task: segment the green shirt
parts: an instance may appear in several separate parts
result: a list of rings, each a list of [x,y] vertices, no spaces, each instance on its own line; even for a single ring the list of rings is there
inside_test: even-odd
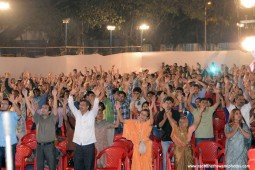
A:
[[[107,98],[102,102],[104,103],[106,107],[105,112],[105,119],[108,121],[106,122],[113,123],[114,123],[114,112],[112,107],[113,107],[111,102],[109,98]]]
[[[213,107],[207,107],[205,111],[205,112],[202,113],[202,118],[200,123],[196,131],[195,132],[195,138],[212,138],[214,137],[213,128],[213,114],[215,110]],[[196,109],[192,112],[194,116],[194,120],[196,123],[199,114],[199,110],[197,109]]]

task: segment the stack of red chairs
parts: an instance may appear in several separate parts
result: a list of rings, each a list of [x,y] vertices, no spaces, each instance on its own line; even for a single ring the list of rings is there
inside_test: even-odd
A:
[[[21,141],[21,145],[23,145],[27,146],[31,149],[33,150],[31,151],[35,151],[37,146],[36,135],[34,132],[30,132],[32,133],[29,133],[22,137]],[[31,161],[27,161],[26,159],[25,164],[28,165],[33,165],[35,164],[35,160]]]
[[[32,152],[32,149],[25,145],[17,145],[16,149],[15,162],[15,166],[16,170],[25,170],[26,168],[26,164],[27,166],[25,159],[31,156]]]

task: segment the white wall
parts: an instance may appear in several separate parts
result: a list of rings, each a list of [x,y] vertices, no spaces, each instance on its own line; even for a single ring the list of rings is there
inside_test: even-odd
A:
[[[46,76],[49,72],[57,74],[63,72],[67,74],[75,68],[84,71],[84,67],[93,68],[94,64],[96,66],[102,65],[103,69],[107,70],[111,69],[111,66],[114,65],[119,69],[121,73],[125,72],[138,71],[147,68],[152,71],[157,71],[163,61],[167,64],[175,63],[182,64],[187,63],[190,65],[196,65],[197,62],[201,63],[202,66],[209,64],[213,62],[218,65],[223,64],[227,64],[229,67],[235,64],[239,66],[242,65],[248,65],[254,60],[251,54],[238,51],[202,51],[190,52],[170,51],[168,52],[163,52],[123,53],[105,56],[102,56],[98,54],[86,55],[63,56],[53,57],[28,58],[24,57],[0,57],[0,75],[3,75],[6,71],[10,71],[13,77],[19,77],[20,73],[24,71],[28,71],[38,75],[41,74]]]

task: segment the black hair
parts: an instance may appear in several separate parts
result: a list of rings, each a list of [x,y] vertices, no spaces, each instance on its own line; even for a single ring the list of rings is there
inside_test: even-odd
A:
[[[163,102],[165,103],[167,101],[172,101],[170,102],[174,103],[174,99],[172,97],[168,96],[164,98]]]
[[[3,101],[8,101],[9,106],[12,106],[12,102],[10,102],[8,98],[3,98]]]
[[[125,97],[126,97],[126,93],[123,91],[119,91],[119,94],[123,94],[124,96]]]
[[[147,94],[155,95],[155,92],[151,91],[150,90]]]
[[[213,100],[211,98],[207,98],[207,99],[210,104],[211,107],[213,104]]]
[[[103,112],[106,108],[103,102],[99,102],[99,107],[101,107],[101,109]]]
[[[92,94],[94,95],[94,92],[92,91],[87,91],[85,95],[84,94],[84,98],[85,98]]]
[[[118,88],[114,88],[112,91],[112,94],[114,94],[120,91],[119,90]]]
[[[142,91],[140,87],[135,87],[133,90],[133,92],[136,92],[141,93]]]
[[[146,103],[149,107],[149,102],[146,101],[142,103],[142,108]]]

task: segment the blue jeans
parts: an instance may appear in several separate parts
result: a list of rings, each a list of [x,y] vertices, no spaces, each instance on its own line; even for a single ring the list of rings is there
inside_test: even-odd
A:
[[[153,135],[160,139],[162,137],[163,131],[159,129],[155,126],[153,126]]]
[[[170,145],[174,142],[170,141],[161,141],[163,156],[163,170],[166,170],[166,154]]]
[[[6,155],[5,151],[5,147],[0,147],[0,170],[4,163],[3,161],[5,161],[5,153]],[[13,165],[13,169],[15,169],[15,161],[16,147],[17,144],[13,144],[11,150],[12,148],[12,157]]]

